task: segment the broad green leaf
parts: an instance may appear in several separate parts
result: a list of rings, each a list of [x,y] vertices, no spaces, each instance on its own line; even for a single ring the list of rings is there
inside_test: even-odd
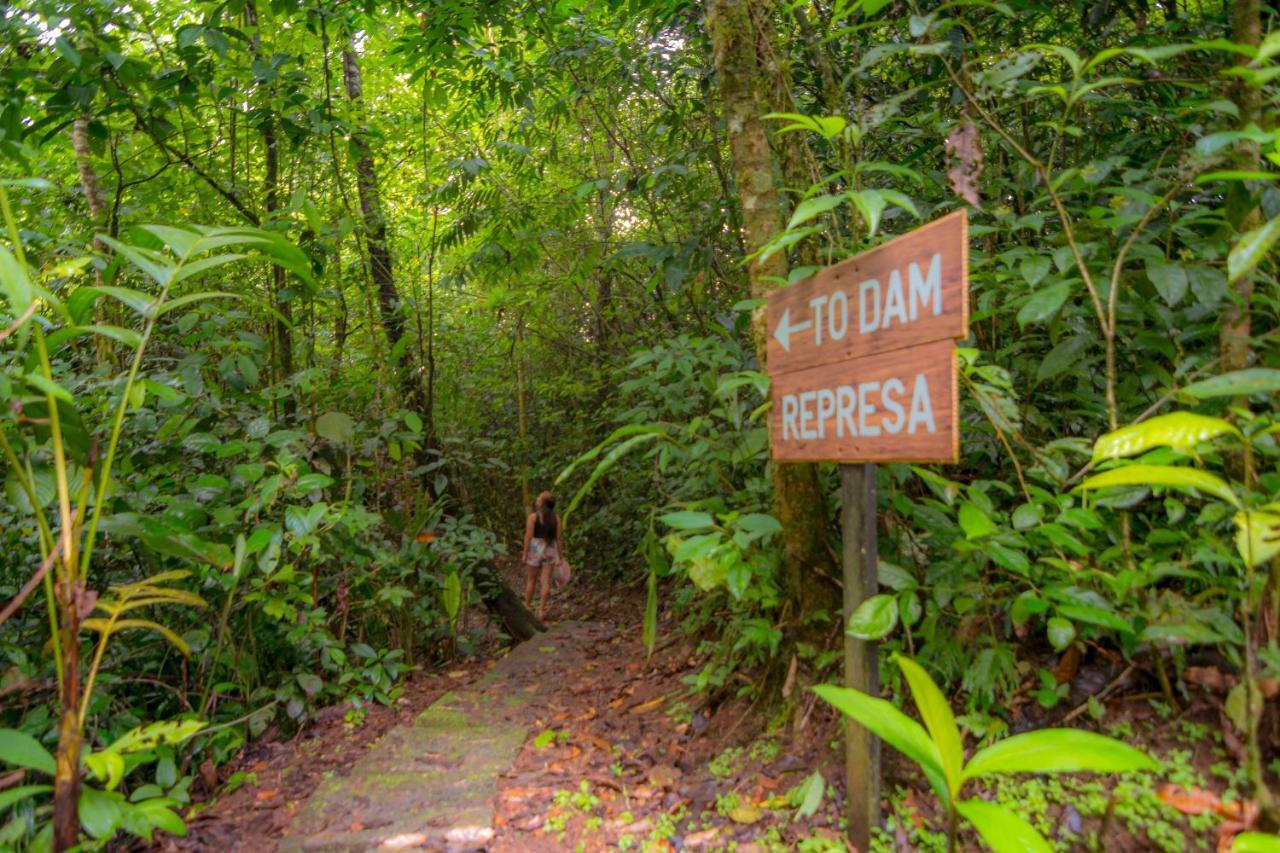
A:
[[[180,257],[191,254],[200,236],[199,232],[163,225],[142,225],[141,228],[157,237],[176,255]]]
[[[170,807],[176,805],[175,801],[165,798],[153,798],[136,804],[132,807],[136,813],[140,814],[154,827],[177,837],[185,837],[187,829],[185,823]]]
[[[314,674],[305,673],[297,673],[295,677],[298,684],[303,690],[307,697],[311,698],[318,694],[323,688],[323,680]]]
[[[315,423],[316,433],[321,437],[338,444],[345,445],[352,441],[355,431],[355,422],[349,415],[336,411],[331,411],[319,416]]]
[[[174,271],[173,263],[161,253],[128,244],[104,234],[97,234],[96,238],[130,261],[163,288],[171,282]],[[102,291],[109,293],[120,288],[98,286]]]
[[[240,297],[236,294],[225,292],[203,292],[186,295],[168,300],[157,308],[157,315],[161,315],[193,303],[210,299],[239,299]]]
[[[110,296],[133,310],[144,317],[150,317],[154,309],[155,299],[151,296],[136,290],[117,286],[99,285],[91,289]],[[82,291],[88,291],[90,288],[81,288]]]
[[[104,750],[84,757],[83,762],[84,766],[93,774],[95,778],[103,783],[107,790],[114,790],[122,779],[125,772],[125,761],[120,753],[110,750]]]
[[[1091,339],[1084,335],[1076,335],[1064,339],[1055,346],[1045,357],[1037,369],[1036,376],[1037,382],[1047,381],[1063,373],[1073,366],[1087,349]]]
[[[1034,287],[1040,283],[1050,271],[1052,266],[1052,259],[1046,255],[1035,255],[1024,258],[1019,265],[1019,271],[1028,284]]]
[[[230,253],[198,259],[184,263],[177,271],[173,277],[173,283],[175,284],[192,277],[229,263],[249,257],[247,254]]]
[[[905,715],[890,702],[855,690],[831,685],[818,685],[813,688],[820,698],[827,702],[915,762],[921,768],[937,795],[945,803],[950,801],[938,749],[920,724]]]
[[[442,588],[442,602],[450,624],[456,620],[461,608],[462,600],[462,589],[460,577],[457,572],[450,572],[445,579]]]
[[[1238,529],[1235,538],[1237,550],[1245,564],[1252,567],[1263,565],[1280,553],[1280,514],[1254,511],[1238,512],[1233,518]]]
[[[917,707],[933,741],[936,746],[952,798],[958,793],[962,779],[963,759],[963,746],[960,733],[948,700],[925,670],[911,659],[901,655],[896,654],[894,658],[907,680]]]
[[[1266,255],[1280,235],[1280,214],[1263,225],[1242,235],[1231,249],[1228,258],[1228,280],[1233,282],[1253,269]]]
[[[739,517],[733,524],[738,529],[747,532],[754,539],[779,534],[783,529],[781,523],[771,515],[760,513],[751,513]]]
[[[1028,821],[1005,808],[994,803],[981,800],[968,800],[957,803],[958,812],[974,826],[983,840],[997,853],[1052,853],[1053,848]]]
[[[846,201],[845,195],[822,195],[803,200],[798,204],[788,224],[788,229],[802,225],[818,216],[835,208]]]
[[[1269,368],[1248,368],[1231,372],[1190,384],[1178,392],[1198,399],[1244,396],[1262,393],[1274,393],[1280,391],[1280,370]]]
[[[88,326],[69,326],[61,328],[49,334],[46,339],[46,343],[51,351],[56,350],[65,342],[85,335],[98,334],[120,342],[131,348],[135,349],[141,344],[141,336],[135,331],[117,326],[101,325],[90,325]]]
[[[1136,464],[1107,471],[1089,478],[1078,486],[1076,490],[1094,490],[1122,486],[1143,486],[1175,488],[1195,494],[1202,493],[1216,497],[1238,508],[1242,507],[1240,501],[1225,481],[1214,475],[1194,468]]]
[[[797,819],[808,817],[816,813],[822,802],[826,787],[824,778],[820,772],[815,770],[796,788],[795,799],[799,800],[799,806],[796,815]]]
[[[981,538],[996,531],[996,526],[986,513],[970,502],[966,501],[961,503],[958,512],[958,522],[965,535],[966,539],[972,540]]]
[[[46,784],[39,784],[35,785],[27,785],[0,791],[0,812],[13,805],[24,800],[53,790],[53,786]]]
[[[78,804],[78,811],[81,827],[94,839],[107,839],[114,835],[124,818],[124,799],[119,793],[99,791],[87,785],[82,786]]]
[[[1047,634],[1051,644],[1055,650],[1062,652],[1073,642],[1076,636],[1075,627],[1071,621],[1060,617],[1053,617],[1048,620],[1047,627]]]
[[[1065,303],[1071,292],[1072,283],[1064,281],[1045,286],[1036,290],[1017,313],[1017,322],[1023,326],[1030,324],[1043,322],[1053,316]]]
[[[9,311],[15,318],[27,310],[34,298],[33,291],[26,271],[16,257],[0,245],[0,293],[9,303]]]
[[[55,760],[48,750],[29,734],[13,729],[0,729],[0,762],[10,766],[35,770],[51,776],[55,774]]]
[[[887,594],[878,594],[864,600],[850,615],[846,629],[846,634],[861,640],[879,640],[891,632],[896,626],[898,619],[898,605],[896,596]]]
[[[658,621],[658,575],[654,565],[652,553],[657,551],[658,559],[661,560],[661,549],[656,546],[656,537],[650,558],[650,570],[648,574],[646,596],[646,602],[643,623],[643,639],[648,657],[652,655],[656,644]]]
[[[676,530],[694,530],[703,529],[714,526],[714,519],[709,513],[690,511],[680,511],[659,516],[658,521]]]
[[[1176,306],[1184,297],[1188,289],[1189,281],[1186,270],[1178,264],[1161,263],[1148,265],[1146,269],[1147,276],[1167,305]]]
[[[769,113],[762,116],[763,119],[772,120],[786,121],[791,123],[779,129],[777,133],[783,133],[793,130],[807,130],[821,134],[823,130],[816,120],[806,115],[795,113]]]
[[[49,379],[39,373],[29,373],[22,376],[23,381],[33,388],[41,393],[70,404],[74,402],[70,393],[55,381]]]
[[[1095,444],[1092,459],[1096,461],[1137,455],[1159,446],[1167,446],[1184,453],[1192,451],[1199,445],[1225,434],[1240,436],[1239,429],[1223,419],[1186,412],[1174,412],[1131,425],[1101,436]]]
[[[880,560],[877,567],[877,578],[879,583],[884,586],[897,591],[911,590],[918,587],[918,583],[915,577],[907,570],[895,564]]]
[[[1058,728],[1037,730],[1011,736],[978,752],[964,769],[963,780],[1001,773],[1043,773],[1076,772],[1117,773],[1159,769],[1159,764],[1142,752],[1116,739],[1077,729]]]

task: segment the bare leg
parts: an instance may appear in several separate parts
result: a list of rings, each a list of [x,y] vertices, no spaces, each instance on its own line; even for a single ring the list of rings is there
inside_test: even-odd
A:
[[[532,607],[532,605],[537,575],[536,567],[527,564],[525,565],[526,575],[526,584],[524,600],[526,608]]]
[[[549,594],[551,582],[552,566],[551,562],[545,562],[542,567],[541,575],[540,604],[539,602],[538,617],[540,620],[545,618],[546,605]]]

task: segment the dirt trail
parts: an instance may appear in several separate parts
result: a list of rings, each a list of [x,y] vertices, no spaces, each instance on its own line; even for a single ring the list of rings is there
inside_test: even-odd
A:
[[[495,838],[494,812],[498,775],[509,770],[526,739],[529,728],[546,716],[565,670],[582,667],[598,643],[614,631],[597,623],[566,622],[517,647],[475,685],[445,694],[408,725],[393,730],[347,771],[325,781],[299,810],[280,845],[280,851],[402,849],[428,846],[478,850]]]
[[[165,842],[165,849],[189,851],[270,851],[412,849],[501,851],[735,849],[791,849],[801,837],[827,840],[821,849],[842,850],[836,831],[840,796],[826,796],[818,813],[797,822],[784,794],[820,765],[828,779],[839,774],[823,744],[831,738],[834,722],[822,707],[801,706],[808,724],[798,741],[758,740],[759,709],[737,700],[707,708],[688,694],[688,680],[702,665],[687,646],[666,634],[665,649],[648,660],[633,616],[640,608],[627,591],[570,587],[551,614],[584,616],[598,621],[563,621],[495,661],[474,660],[443,672],[415,674],[395,707],[370,707],[360,726],[347,723],[337,708],[292,741],[256,744],[239,760],[240,787],[224,791],[192,821],[189,837]]]

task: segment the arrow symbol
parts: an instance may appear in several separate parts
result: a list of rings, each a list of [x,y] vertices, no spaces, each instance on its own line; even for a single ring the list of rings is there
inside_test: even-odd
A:
[[[791,324],[789,314],[789,308],[786,308],[774,332],[774,337],[783,347],[786,352],[790,352],[790,338],[793,333],[806,330],[812,327],[812,320],[807,322]]]

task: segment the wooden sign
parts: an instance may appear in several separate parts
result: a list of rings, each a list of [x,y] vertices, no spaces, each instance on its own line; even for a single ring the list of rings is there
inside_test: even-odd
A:
[[[784,374],[773,379],[772,433],[774,437],[773,458],[784,461],[958,461],[957,373],[952,340],[942,340],[858,359]]]
[[[768,367],[773,383],[772,456],[781,461],[910,462],[958,462],[957,376],[952,341],[968,334],[968,266],[966,213],[962,209],[878,247],[826,269],[796,284],[770,294],[768,302]]]

